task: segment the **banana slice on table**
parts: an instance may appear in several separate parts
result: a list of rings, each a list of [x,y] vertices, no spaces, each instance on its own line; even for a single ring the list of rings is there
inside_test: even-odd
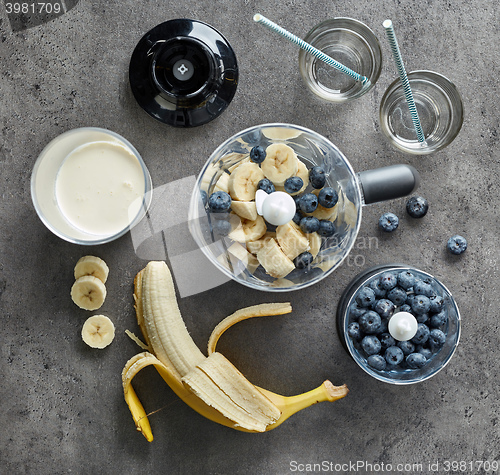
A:
[[[269,275],[276,278],[281,278],[286,276],[296,268],[292,261],[283,251],[275,239],[269,239],[257,253],[257,259]]]
[[[261,166],[264,175],[276,185],[283,186],[286,179],[296,175],[298,168],[298,160],[297,156],[292,148],[284,144],[276,143],[266,147],[266,157]]]
[[[267,231],[267,227],[265,221],[261,216],[257,216],[257,219],[253,220],[241,219],[237,227],[230,232],[228,236],[231,240],[238,242],[242,242],[255,241],[261,238]]]
[[[113,341],[115,334],[115,327],[112,321],[107,316],[101,315],[94,315],[86,320],[82,328],[82,332],[81,333],[83,341],[89,346],[93,348],[103,349]]]
[[[283,225],[278,226],[276,230],[276,238],[279,245],[287,257],[292,260],[305,251],[309,250],[310,246],[309,239],[293,221],[291,221]]]
[[[236,214],[242,218],[250,220],[256,220],[258,216],[256,205],[255,201],[240,201],[232,200],[231,204],[231,208]]]
[[[258,165],[252,162],[246,162],[237,167],[230,176],[228,184],[229,193],[232,199],[239,201],[251,201],[255,199],[255,195],[259,181],[264,178],[264,173]]]
[[[89,275],[85,275],[76,280],[71,289],[71,297],[75,304],[81,308],[87,310],[95,310],[101,307],[106,297],[106,288],[103,282],[99,278]]]
[[[96,277],[104,283],[106,282],[109,273],[109,269],[105,261],[98,257],[89,255],[83,257],[79,259],[75,266],[74,270],[74,274],[75,280],[83,276],[88,275]]]

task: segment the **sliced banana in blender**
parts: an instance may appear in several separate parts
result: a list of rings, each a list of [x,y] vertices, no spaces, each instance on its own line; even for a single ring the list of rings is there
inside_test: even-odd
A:
[[[271,239],[276,238],[276,232],[266,231],[266,233],[259,239],[254,241],[250,241],[246,242],[246,246],[249,252],[253,254],[257,254],[257,253],[263,246],[267,240]]]
[[[291,259],[287,257],[275,239],[269,239],[257,253],[257,258],[259,262],[264,268],[267,274],[275,278],[282,278],[286,276],[295,269],[295,266]]]
[[[231,204],[231,208],[236,214],[242,218],[250,220],[256,220],[258,216],[257,211],[256,205],[255,201],[240,201],[232,200]]]
[[[239,201],[251,201],[255,199],[255,195],[259,181],[264,178],[264,173],[257,164],[250,162],[246,162],[237,167],[230,176],[228,184],[229,193],[232,199]]]
[[[241,219],[237,226],[229,233],[228,237],[232,240],[238,242],[242,242],[255,241],[259,239],[266,233],[267,229],[265,221],[261,216],[257,216],[257,219],[253,220]]]
[[[274,143],[266,148],[266,159],[261,163],[261,168],[266,178],[270,180],[276,185],[283,186],[286,179],[296,175],[298,168],[298,159],[294,150],[289,145],[278,143]]]
[[[105,261],[98,257],[90,255],[83,257],[79,259],[75,266],[74,270],[74,274],[75,280],[83,276],[88,275],[96,277],[104,283],[106,282],[109,273],[109,269]]]
[[[101,315],[94,315],[86,320],[82,328],[81,335],[84,342],[89,346],[93,348],[103,349],[113,341],[115,334],[115,327],[112,321],[107,316]]]
[[[307,239],[308,237],[310,247],[309,250],[314,259],[317,256],[321,248],[322,243],[322,239],[320,235],[315,232],[313,233],[306,234]]]
[[[309,250],[310,246],[309,239],[293,221],[291,221],[283,225],[278,226],[276,230],[276,238],[279,245],[287,257],[292,260],[305,251]]]

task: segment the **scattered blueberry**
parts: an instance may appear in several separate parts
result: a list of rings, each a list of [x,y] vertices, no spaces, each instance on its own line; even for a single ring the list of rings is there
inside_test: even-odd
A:
[[[465,238],[459,235],[455,235],[455,236],[450,237],[447,243],[447,247],[448,249],[452,254],[459,255],[466,251],[467,247],[467,242]]]
[[[434,328],[439,328],[443,327],[446,322],[447,322],[448,318],[447,314],[445,310],[442,310],[442,311],[433,315],[432,316],[430,320],[430,326]]]
[[[427,297],[430,297],[436,294],[431,284],[422,280],[418,280],[414,283],[413,290],[414,294],[417,295],[423,295]]]
[[[418,325],[417,331],[415,335],[411,340],[411,342],[418,345],[422,345],[426,343],[429,338],[430,332],[430,331],[427,325],[420,323]]]
[[[392,232],[397,229],[397,228],[399,224],[399,219],[395,214],[388,212],[389,213],[384,213],[379,219],[378,226],[379,224],[379,228],[386,232]]]
[[[295,224],[300,225],[300,223],[302,219],[302,214],[298,211],[297,211],[292,219]]]
[[[330,221],[326,220],[320,220],[319,223],[319,227],[318,231],[317,231],[320,236],[326,237],[330,237],[334,235],[336,231],[334,223]]]
[[[369,287],[368,286],[364,286],[358,292],[355,298],[356,303],[361,307],[370,307],[375,301],[375,294],[373,290]]]
[[[384,357],[387,363],[393,366],[400,364],[403,360],[404,358],[404,354],[402,350],[398,347],[396,346],[392,346],[388,348],[387,348],[384,354]]]
[[[250,159],[255,163],[259,164],[263,162],[265,160],[266,156],[266,152],[262,146],[258,145],[252,148],[250,152]]]
[[[442,311],[444,307],[444,298],[438,295],[433,295],[430,297],[430,303],[431,303],[430,307],[430,311],[433,313],[438,313]]]
[[[371,280],[369,284],[369,287],[373,289],[377,298],[382,298],[386,296],[387,291],[381,287],[379,277],[375,279]]]
[[[348,325],[347,333],[353,340],[358,341],[361,339],[361,333],[359,323],[355,322],[353,322]]]
[[[407,290],[413,286],[416,279],[414,275],[411,271],[407,270],[400,272],[397,277],[398,285],[402,288],[406,290]]]
[[[412,309],[415,314],[420,315],[426,313],[428,313],[430,309],[430,302],[429,298],[423,295],[417,295],[412,301],[411,305]]]
[[[311,213],[315,211],[318,205],[318,199],[316,195],[311,193],[307,193],[303,195],[302,195],[299,200],[299,206],[301,211],[305,213]]]
[[[426,365],[427,360],[425,356],[421,353],[410,353],[406,358],[406,362],[409,368],[413,369],[417,369],[421,368]]]
[[[364,351],[367,355],[367,356],[374,355],[379,353],[381,349],[381,344],[377,337],[373,335],[368,335],[363,338],[361,342],[361,346]]]
[[[430,334],[428,340],[428,344],[432,352],[433,351],[434,352],[439,349],[443,346],[446,340],[446,337],[443,331],[439,329],[434,329],[430,331]]]
[[[419,196],[415,196],[407,200],[406,207],[407,212],[411,217],[416,218],[420,218],[424,217],[427,213],[429,207],[428,202],[425,198]]]
[[[293,176],[285,180],[284,187],[285,191],[290,194],[299,192],[302,188],[304,184],[302,178],[301,178],[297,176]]]
[[[381,371],[385,370],[386,366],[386,360],[381,355],[375,354],[371,355],[367,358],[367,362],[369,366],[370,366],[376,370]]]
[[[397,346],[402,350],[404,355],[407,356],[415,351],[415,345],[410,341],[398,341]]]
[[[380,341],[381,345],[381,348],[385,350],[386,349],[397,344],[396,343],[395,339],[389,334],[391,333],[384,332],[378,337]]]
[[[393,302],[387,299],[380,299],[375,302],[375,303],[373,307],[374,311],[378,313],[382,318],[389,318],[393,315],[395,310],[395,306]]]
[[[384,272],[380,277],[380,287],[386,290],[390,290],[397,286],[397,278],[393,273],[389,272]]]
[[[228,211],[231,205],[231,198],[229,194],[223,191],[216,191],[209,196],[208,203],[209,209],[214,213],[218,213]]]
[[[301,230],[305,233],[311,233],[315,232],[319,230],[320,222],[316,217],[311,216],[307,216],[307,217],[302,218],[300,222],[300,226]]]
[[[325,187],[320,190],[318,196],[318,200],[320,205],[326,208],[333,208],[337,204],[338,200],[338,194],[333,188],[329,187]]]
[[[374,334],[378,332],[381,324],[381,320],[380,315],[373,311],[368,311],[360,317],[358,322],[360,327],[361,331],[366,334]]]
[[[275,192],[275,186],[269,179],[265,178],[261,180],[260,180],[257,185],[257,189],[263,190],[264,191],[269,194]]]
[[[387,293],[387,299],[388,299],[394,303],[395,305],[399,307],[403,305],[406,300],[407,295],[406,291],[399,287],[396,287],[392,289]]]
[[[313,166],[309,171],[309,180],[312,187],[316,189],[320,189],[323,188],[326,182],[326,176],[324,168],[320,166]]]
[[[306,251],[297,256],[294,261],[295,266],[299,269],[303,269],[309,267],[314,259],[314,258],[311,253]]]

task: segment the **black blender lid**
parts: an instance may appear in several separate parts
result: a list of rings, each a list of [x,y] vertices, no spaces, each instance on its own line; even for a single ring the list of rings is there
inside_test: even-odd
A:
[[[189,19],[175,19],[159,24],[143,36],[135,48],[131,58],[129,69],[129,79],[132,91],[139,105],[152,117],[166,124],[178,127],[190,127],[202,125],[218,117],[226,108],[233,98],[236,91],[238,79],[238,68],[235,54],[228,42],[218,31],[206,23]]]

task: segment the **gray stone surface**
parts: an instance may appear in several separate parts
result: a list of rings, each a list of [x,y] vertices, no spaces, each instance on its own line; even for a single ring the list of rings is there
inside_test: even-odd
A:
[[[499,215],[497,209],[499,182],[499,20],[497,3],[491,0],[465,0],[298,1],[275,2],[251,0],[194,2],[66,0],[68,12],[48,22],[25,30],[10,22],[3,4],[0,8],[0,222],[1,408],[0,415],[0,457],[3,473],[35,474],[80,473],[279,474],[319,470],[305,464],[356,463],[423,465],[403,468],[400,473],[431,473],[429,463],[439,462],[443,474],[445,461],[500,462],[498,372]],[[148,412],[158,410],[151,418],[155,440],[150,444],[136,431],[122,394],[120,373],[125,362],[139,350],[123,330],[137,331],[132,300],[132,278],[147,262],[136,255],[129,233],[113,243],[91,248],[67,243],[51,234],[39,220],[31,203],[30,177],[33,164],[45,144],[64,131],[83,126],[102,126],[125,136],[140,151],[157,186],[197,173],[211,152],[231,134],[254,124],[277,121],[296,123],[316,130],[336,143],[358,171],[396,163],[412,163],[422,174],[421,192],[430,202],[430,214],[418,222],[405,216],[403,199],[367,207],[351,261],[317,285],[295,293],[274,295],[251,290],[233,282],[179,302],[188,327],[197,344],[203,349],[214,325],[240,307],[268,301],[292,301],[292,315],[240,324],[221,340],[220,348],[253,383],[289,395],[305,391],[327,379],[350,388],[349,396],[333,404],[322,403],[301,412],[272,432],[257,435],[237,432],[204,419],[182,403],[151,368],[136,378],[136,388]],[[383,384],[363,373],[343,350],[337,336],[334,317],[338,299],[347,283],[364,267],[397,260],[435,274],[452,291],[462,312],[462,339],[452,362],[431,380],[406,388]],[[241,80],[234,100],[222,117],[200,128],[181,131],[155,122],[138,107],[128,86],[127,73],[131,52],[143,34],[161,21],[183,17],[202,20],[222,31],[237,53]],[[355,17],[372,27],[381,41],[384,57],[382,75],[372,92],[347,105],[326,104],[308,93],[298,73],[296,48],[251,21],[257,11],[301,36],[324,18],[339,16]],[[466,114],[461,134],[447,149],[426,157],[407,156],[392,148],[379,131],[378,108],[383,92],[396,75],[381,22],[392,18],[408,70],[429,69],[448,75],[462,93]],[[97,254],[109,263],[108,297],[101,310],[115,321],[118,336],[110,347],[101,351],[88,348],[80,339],[81,326],[90,313],[77,308],[69,298],[74,262],[87,253]],[[400,228],[389,236],[376,230],[379,215],[390,210],[400,215]],[[459,258],[448,255],[444,244],[455,232],[467,237],[470,249]],[[378,467],[358,467],[357,473],[375,473]]]

